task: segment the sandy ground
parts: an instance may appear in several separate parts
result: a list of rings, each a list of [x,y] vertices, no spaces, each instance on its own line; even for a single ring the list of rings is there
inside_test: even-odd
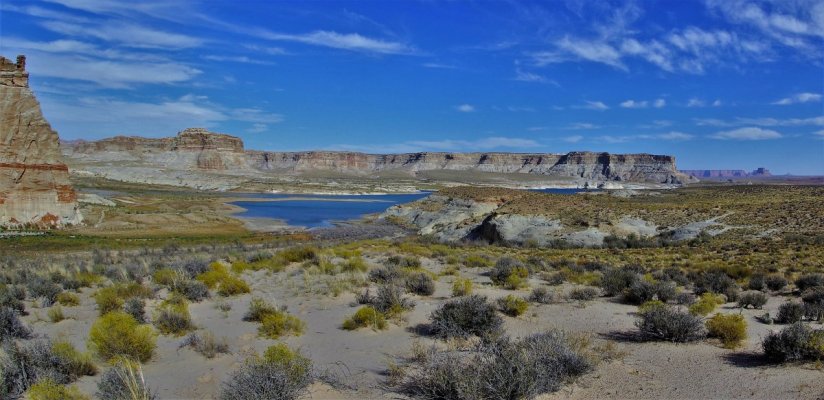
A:
[[[777,366],[764,364],[759,356],[760,341],[770,330],[781,329],[780,325],[769,326],[755,320],[755,316],[768,312],[774,315],[784,298],[772,297],[764,310],[740,310],[729,304],[719,309],[726,313],[744,313],[748,324],[748,338],[743,349],[725,350],[713,339],[693,344],[646,343],[635,340],[635,307],[619,303],[614,299],[602,298],[586,303],[568,302],[546,305],[531,304],[526,314],[518,318],[504,317],[507,331],[512,335],[521,336],[553,328],[571,332],[592,334],[596,341],[614,341],[622,357],[599,365],[596,370],[544,399],[694,399],[749,398],[772,399],[824,399],[824,373],[812,363]],[[346,292],[337,297],[322,292],[319,280],[336,278],[304,277],[295,266],[286,271],[272,275],[263,271],[244,273],[244,279],[252,285],[254,295],[279,305],[287,305],[289,312],[306,321],[307,329],[301,337],[286,337],[282,340],[310,357],[317,368],[336,373],[344,384],[354,390],[336,390],[323,383],[313,384],[307,399],[348,399],[403,398],[380,388],[387,361],[408,351],[416,339],[427,345],[432,339],[418,336],[411,327],[427,322],[430,313],[449,298],[453,276],[440,277],[433,297],[413,296],[417,307],[382,332],[365,329],[346,331],[340,328],[343,319],[355,311],[353,292]],[[257,337],[257,323],[241,321],[253,295],[244,295],[225,299],[232,307],[226,314],[215,307],[216,298],[190,305],[190,309],[195,325],[229,341],[231,352],[210,360],[187,348],[178,349],[182,337],[160,336],[155,357],[145,365],[145,377],[150,386],[156,389],[161,399],[210,399],[216,397],[222,381],[250,354],[262,351],[277,341]],[[90,289],[84,289],[80,307],[63,307],[68,319],[55,324],[47,321],[46,310],[27,303],[30,314],[24,319],[39,334],[68,339],[81,349],[85,349],[89,328],[97,313]],[[514,293],[526,296],[528,291],[509,291],[492,287],[479,270],[463,269],[461,273],[475,282],[476,292],[493,299]],[[99,376],[81,378],[77,385],[82,391],[93,395]],[[437,272],[443,267],[436,261],[424,260],[424,268]],[[566,285],[549,288],[564,293],[574,286]],[[541,281],[531,280],[532,288],[544,285]],[[370,259],[376,266],[379,260]]]

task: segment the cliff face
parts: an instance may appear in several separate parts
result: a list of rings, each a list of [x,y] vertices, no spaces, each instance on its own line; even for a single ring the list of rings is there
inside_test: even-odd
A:
[[[153,139],[149,138],[120,136],[91,142],[83,141],[64,143],[62,152],[72,159],[91,162],[102,162],[118,160],[136,162],[149,166],[153,165],[167,168],[187,170],[213,170],[222,171],[247,169],[246,157],[241,139],[233,136],[211,132],[202,128],[188,128],[178,133],[177,137]]]
[[[687,182],[690,178],[676,170],[674,157],[665,155],[633,154],[622,155],[605,153],[579,152],[564,154],[471,153],[446,153],[432,152],[382,155],[345,152],[314,151],[310,152],[269,152],[249,151],[248,155],[251,167],[262,170],[301,171],[324,170],[356,174],[366,174],[383,171],[398,170],[413,173],[421,171],[444,170],[534,174],[554,177],[575,178],[597,181],[616,181],[677,184]]]
[[[680,172],[693,177],[700,178],[727,178],[750,177],[768,177],[772,175],[768,169],[761,167],[750,172],[743,170],[681,170]]]
[[[20,56],[16,63],[0,56],[0,226],[36,225],[46,227],[53,227],[81,222],[81,217],[77,210],[77,196],[69,181],[69,171],[60,154],[58,135],[44,118],[37,100],[28,86],[28,74],[25,70],[25,58]]]

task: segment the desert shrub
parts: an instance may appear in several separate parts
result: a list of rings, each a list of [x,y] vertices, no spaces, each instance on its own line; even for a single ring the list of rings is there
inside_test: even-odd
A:
[[[60,292],[56,297],[56,302],[64,306],[77,306],[80,302],[79,297],[75,294],[68,292]]]
[[[318,258],[318,252],[316,248],[309,246],[304,246],[300,247],[295,247],[282,250],[276,254],[280,257],[289,262],[300,262],[314,260]]]
[[[676,342],[688,342],[700,340],[706,336],[706,332],[701,318],[673,307],[664,306],[666,307],[654,307],[643,313],[638,314],[639,319],[635,322],[643,336],[649,340],[662,340]]]
[[[555,302],[555,294],[543,287],[539,287],[533,289],[529,297],[529,301],[530,301],[542,304],[549,304]]]
[[[118,311],[113,311],[98,318],[92,325],[90,330],[88,347],[104,359],[111,360],[119,356],[124,356],[144,362],[149,360],[153,355],[156,345],[156,335],[149,325],[140,325],[131,315]]]
[[[656,292],[656,285],[644,280],[639,280],[631,284],[631,286],[625,289],[623,293],[623,300],[628,303],[637,305],[654,299]]]
[[[15,398],[40,381],[49,379],[59,384],[67,384],[73,382],[79,377],[96,373],[96,369],[88,356],[79,354],[70,344],[63,342],[54,343],[43,340],[37,340],[23,344],[10,341],[5,343],[0,354],[0,398]]]
[[[429,296],[433,294],[435,290],[435,283],[432,277],[428,274],[424,272],[416,272],[407,277],[405,281],[405,285],[408,291],[418,295]]]
[[[660,281],[670,281],[682,286],[687,286],[689,283],[689,279],[682,269],[678,267],[668,267],[657,271],[656,279]]]
[[[421,267],[421,262],[418,257],[410,256],[399,256],[395,255],[387,258],[387,263],[394,266],[401,268],[416,269]]]
[[[722,342],[725,348],[733,349],[739,347],[746,338],[746,322],[742,315],[732,315],[716,314],[706,322],[707,331],[709,336],[719,338]]]
[[[145,312],[145,300],[138,298],[131,298],[125,302],[123,309],[126,313],[132,316],[137,322],[142,324],[147,322]]]
[[[638,306],[638,313],[643,313],[648,311],[653,308],[658,307],[666,307],[665,303],[659,300],[649,300]]]
[[[560,285],[566,280],[565,275],[561,272],[555,272],[551,273],[545,272],[541,272],[539,276],[549,285],[555,286]]]
[[[25,326],[19,318],[17,311],[8,307],[0,307],[0,342],[15,338],[22,339],[26,339],[31,336],[31,332],[29,328]]]
[[[774,291],[779,291],[785,288],[788,283],[787,279],[780,275],[776,274],[772,274],[765,277],[765,284],[768,289]]]
[[[590,301],[598,297],[599,293],[598,289],[594,287],[580,287],[572,289],[568,296],[570,299],[578,301]]]
[[[187,299],[193,302],[199,302],[209,297],[209,289],[207,285],[199,281],[190,279],[180,279],[176,280],[169,286],[171,291],[179,294],[183,296]]]
[[[155,327],[163,334],[179,336],[195,328],[188,309],[188,301],[183,297],[173,296],[163,302],[157,310],[153,320]]]
[[[341,265],[341,270],[344,272],[365,272],[368,270],[368,266],[365,260],[360,256],[354,256],[345,260]]]
[[[697,300],[696,296],[694,294],[687,292],[681,292],[676,295],[675,300],[676,303],[682,305],[686,305],[688,306],[694,304]]]
[[[233,276],[229,276],[220,282],[218,289],[218,293],[222,296],[231,296],[245,293],[249,293],[251,290],[247,283],[242,279],[238,277]]]
[[[380,312],[388,316],[393,316],[398,315],[410,309],[414,308],[414,302],[407,298],[403,297],[404,292],[402,288],[393,284],[388,284],[384,285],[379,285],[377,289],[376,294],[372,299],[371,305]]]
[[[813,287],[806,290],[802,293],[802,298],[804,306],[805,317],[810,320],[817,321],[824,319],[824,287]]]
[[[225,337],[218,339],[210,332],[208,331],[202,334],[194,333],[189,334],[180,344],[178,348],[186,347],[190,347],[195,351],[209,359],[214,358],[216,355],[229,353],[229,346]]]
[[[661,301],[666,303],[676,299],[678,295],[678,291],[675,283],[671,281],[662,281],[655,284],[655,292],[657,299]]]
[[[89,400],[90,398],[82,393],[75,387],[62,385],[49,378],[46,378],[32,385],[27,392],[27,398],[31,400]]]
[[[492,338],[500,335],[503,322],[496,312],[494,307],[486,301],[486,297],[478,295],[471,295],[458,298],[447,302],[431,313],[431,331],[437,337],[445,339],[454,337],[467,338],[474,335],[483,338]]]
[[[49,306],[54,303],[58,294],[63,291],[61,285],[50,281],[45,278],[37,276],[34,276],[29,279],[27,283],[27,289],[30,296],[34,298],[38,298],[42,299],[44,305]]]
[[[627,268],[613,268],[605,271],[601,280],[601,287],[605,296],[614,296],[623,293],[640,279],[636,272]]]
[[[751,291],[746,291],[740,294],[738,300],[738,306],[742,308],[747,308],[749,305],[756,309],[760,309],[767,303],[768,299],[767,295],[762,292],[753,290]]]
[[[755,273],[750,276],[747,283],[747,289],[761,291],[766,287],[766,276],[762,273]]]
[[[218,262],[209,263],[208,261],[201,259],[189,259],[183,263],[175,265],[175,269],[180,271],[188,277],[192,278],[208,270],[215,264]]]
[[[278,311],[274,313],[264,315],[260,322],[261,325],[258,328],[259,335],[271,339],[276,339],[286,335],[300,336],[305,331],[305,323],[298,318],[283,311]]]
[[[260,322],[265,315],[274,314],[281,311],[273,305],[270,304],[263,299],[255,297],[251,299],[250,305],[248,310],[245,314],[243,318],[244,321]]]
[[[797,322],[777,332],[771,332],[766,336],[762,342],[762,346],[765,356],[769,359],[776,362],[808,360],[814,360],[824,357],[824,348],[821,347],[824,342],[824,331],[819,330],[817,331],[802,322]]]
[[[473,284],[470,279],[462,278],[458,278],[453,282],[452,287],[452,296],[457,297],[469,295],[472,293],[473,288]]]
[[[776,320],[778,323],[787,324],[791,324],[802,320],[804,316],[804,306],[800,303],[790,301],[785,303],[780,306]]]
[[[492,261],[484,255],[478,254],[472,254],[464,257],[463,262],[464,266],[468,268],[486,268],[492,265]]]
[[[530,336],[518,341],[505,338],[480,345],[468,352],[432,349],[423,356],[412,360],[412,364],[406,367],[408,371],[395,384],[396,389],[413,398],[470,400],[468,399],[517,399],[534,398],[543,394],[557,391],[564,383],[591,370],[594,366],[577,341],[556,330]]]
[[[695,293],[699,295],[709,292],[719,294],[724,294],[728,296],[728,301],[734,301],[736,300],[727,295],[738,289],[734,280],[729,277],[724,271],[711,271],[702,273],[698,276],[694,283],[695,287]]]
[[[522,298],[517,296],[511,295],[501,298],[497,298],[496,303],[500,311],[505,314],[512,317],[516,317],[521,315],[527,310],[528,306],[528,302]]]
[[[401,270],[393,265],[388,267],[382,267],[374,268],[369,271],[368,278],[371,282],[378,283],[391,283],[397,281],[401,279],[403,275]]]
[[[171,268],[162,268],[155,271],[152,275],[152,281],[156,284],[164,286],[171,286],[176,280],[180,279],[179,272]]]
[[[20,286],[0,285],[0,307],[6,307],[17,311],[21,314],[25,314],[25,306],[23,301],[26,297],[26,292],[24,288]]]
[[[370,327],[376,330],[381,330],[387,328],[387,322],[384,315],[371,306],[363,306],[352,315],[344,320],[342,327],[346,330],[355,330],[362,327]]]
[[[529,270],[519,261],[513,258],[507,257],[503,257],[497,261],[494,268],[489,273],[490,278],[495,285],[499,285],[511,290],[517,289],[524,286],[529,275]]]
[[[699,316],[705,316],[714,311],[717,306],[724,303],[723,298],[719,295],[711,293],[704,293],[699,297],[698,301],[692,304],[689,308],[689,312],[694,315]]]
[[[65,319],[65,315],[64,314],[61,306],[60,305],[56,305],[51,308],[47,311],[47,315],[52,323],[56,323],[61,321]]]
[[[60,360],[59,364],[73,377],[90,376],[96,375],[98,371],[97,367],[94,362],[90,353],[80,353],[70,342],[63,340],[58,340],[51,343],[51,349],[53,354]]]
[[[814,273],[810,274],[805,274],[799,277],[795,282],[796,287],[802,292],[807,289],[818,286],[824,286],[824,273]]]
[[[124,300],[117,295],[116,291],[109,288],[104,288],[95,293],[94,297],[98,307],[99,314],[103,315],[109,312],[120,310],[124,304]]]
[[[124,358],[115,359],[115,363],[114,367],[105,372],[98,383],[97,388],[96,397],[108,400],[156,400],[158,397],[148,386],[145,381],[141,367],[139,363]]]
[[[273,351],[271,346],[262,358],[258,357],[252,358],[237,370],[231,374],[227,380],[223,382],[219,396],[219,400],[259,400],[263,399],[284,400],[295,400],[308,392],[308,386],[313,382],[311,362],[300,354],[278,348]]]

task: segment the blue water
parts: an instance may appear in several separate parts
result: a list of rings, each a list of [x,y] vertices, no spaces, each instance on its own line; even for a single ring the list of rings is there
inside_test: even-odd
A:
[[[333,226],[333,222],[358,219],[368,214],[379,213],[396,204],[411,202],[429,196],[428,192],[412,194],[366,195],[313,195],[291,194],[254,194],[247,197],[276,200],[278,201],[239,201],[231,203],[247,210],[237,215],[241,217],[258,217],[282,220],[288,225],[310,228]]]
[[[231,203],[245,209],[238,217],[269,218],[284,221],[287,225],[312,228],[333,226],[333,222],[359,219],[368,214],[381,213],[393,205],[415,201],[428,196],[429,192],[413,194],[365,195],[314,195],[292,194],[249,194],[245,197],[260,199],[268,199],[277,201],[239,201]],[[534,191],[559,194],[573,194],[584,191],[584,189],[537,189]]]

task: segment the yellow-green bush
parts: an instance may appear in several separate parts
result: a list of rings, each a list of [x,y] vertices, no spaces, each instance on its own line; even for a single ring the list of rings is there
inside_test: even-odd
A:
[[[311,368],[311,361],[296,351],[291,350],[288,346],[282,343],[279,343],[267,348],[262,357],[263,362],[279,365],[287,368],[290,374],[295,374],[295,376],[301,376],[307,373],[309,368]]]
[[[264,315],[260,322],[262,322],[258,329],[258,334],[266,338],[275,339],[282,337],[280,336],[289,335],[299,336],[305,331],[305,323],[298,318],[283,311],[277,311],[277,312]]]
[[[217,262],[214,262],[209,265],[210,269],[211,270],[201,273],[195,279],[205,284],[208,288],[213,289],[224,280],[230,277],[228,269],[222,264]]]
[[[316,258],[318,254],[318,250],[314,247],[310,246],[303,246],[301,247],[296,247],[285,249],[280,251],[277,255],[289,262],[300,262],[310,260]]]
[[[458,278],[453,282],[452,289],[452,296],[455,297],[466,296],[472,294],[473,287],[473,283],[470,279],[462,278]]]
[[[341,266],[342,271],[347,272],[367,272],[368,267],[364,259],[359,256],[355,256],[357,257],[352,257],[346,260]]]
[[[56,323],[61,321],[65,319],[62,308],[60,305],[56,305],[49,309],[47,313],[49,318],[51,322]]]
[[[142,362],[148,361],[153,355],[156,345],[156,335],[150,326],[140,324],[130,315],[120,311],[114,311],[101,316],[92,324],[89,335],[88,347],[103,359],[110,360],[119,356],[131,357]]]
[[[59,340],[52,342],[52,353],[69,364],[71,372],[77,376],[92,376],[96,374],[98,370],[92,359],[91,353],[80,353],[70,342],[63,340]]]
[[[728,315],[720,314],[715,315],[706,322],[706,326],[710,337],[717,337],[721,340],[725,348],[733,349],[739,347],[746,338],[746,322],[741,314]]]
[[[638,313],[644,313],[654,308],[663,307],[667,306],[666,305],[665,303],[659,300],[649,300],[638,306]]]
[[[110,312],[119,310],[122,308],[125,301],[119,297],[116,291],[109,287],[98,290],[95,294],[94,297],[98,307],[99,314],[103,315]]]
[[[247,283],[243,279],[233,276],[226,276],[220,283],[217,292],[222,296],[231,296],[245,293],[249,293],[251,290]]]
[[[175,294],[161,304],[158,308],[153,321],[158,330],[163,334],[169,334],[179,336],[189,331],[194,329],[188,307],[188,302],[183,296]]]
[[[502,298],[497,299],[497,304],[501,312],[509,316],[516,317],[521,315],[527,310],[528,306],[528,302],[524,299],[520,297],[513,295],[509,295]]]
[[[75,306],[79,305],[80,301],[79,296],[73,293],[64,291],[57,295],[56,300],[60,305],[67,306]]]
[[[72,278],[80,283],[80,287],[91,287],[102,281],[103,278],[101,276],[91,272],[87,272],[79,272],[73,275]]]
[[[27,393],[27,399],[34,400],[90,400],[90,398],[82,393],[74,386],[65,386],[56,382],[50,378],[46,378],[41,380],[30,387]]]
[[[363,306],[352,315],[346,319],[344,321],[342,325],[343,329],[350,330],[354,330],[359,328],[368,326],[378,330],[386,329],[387,324],[386,317],[381,313],[371,306]]]
[[[179,273],[173,269],[166,267],[167,268],[162,268],[155,271],[152,276],[152,281],[156,284],[166,286],[172,285],[175,280],[179,279]]]
[[[463,263],[466,267],[471,268],[486,268],[492,266],[492,261],[486,257],[478,254],[472,254],[464,257]]]
[[[717,306],[724,303],[723,298],[719,295],[707,292],[701,295],[697,302],[693,304],[689,307],[689,312],[694,315],[698,315],[705,316],[714,311]]]

